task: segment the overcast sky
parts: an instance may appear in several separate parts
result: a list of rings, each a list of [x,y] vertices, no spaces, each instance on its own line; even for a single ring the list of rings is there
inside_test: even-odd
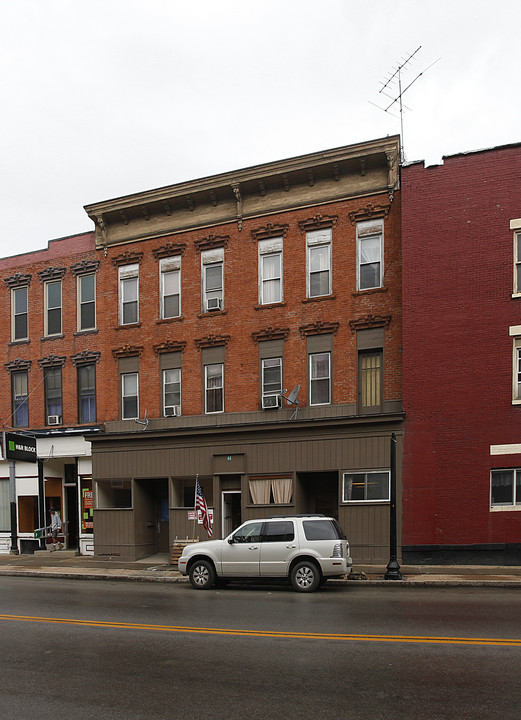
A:
[[[521,24],[520,0],[233,0],[0,0],[0,49],[1,117],[0,149],[1,257],[47,247],[48,240],[94,229],[82,206],[86,204],[248,166],[400,133],[400,119],[372,105],[387,107],[392,100],[379,94],[382,83],[400,63],[422,46],[402,73],[402,89],[413,83],[403,95],[405,160],[425,160],[427,165],[441,162],[441,156],[521,141],[520,51],[518,34]],[[396,84],[389,89],[393,98],[399,92]]]

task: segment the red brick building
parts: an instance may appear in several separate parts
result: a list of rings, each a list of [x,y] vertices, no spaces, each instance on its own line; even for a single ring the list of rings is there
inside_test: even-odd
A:
[[[403,560],[412,562],[517,563],[521,561],[521,268],[521,145],[513,145],[443,158],[443,165],[425,168],[420,162],[402,168],[403,335],[404,407],[406,414],[403,466]]]

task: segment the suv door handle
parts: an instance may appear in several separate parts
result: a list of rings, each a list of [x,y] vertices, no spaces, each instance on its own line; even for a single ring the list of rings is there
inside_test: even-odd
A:
[[[249,546],[249,548],[247,549],[252,550],[257,550],[258,548],[258,546]]]
[[[288,548],[286,549],[292,549],[296,548],[296,545],[294,544],[285,546]]]

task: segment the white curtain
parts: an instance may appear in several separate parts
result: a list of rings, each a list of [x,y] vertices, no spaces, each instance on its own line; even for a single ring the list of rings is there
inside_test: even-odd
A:
[[[271,479],[274,501],[277,504],[287,504],[291,502],[292,492],[292,478]]]
[[[252,500],[254,504],[269,504],[270,500],[270,479],[262,479],[260,480],[249,480],[249,484]]]

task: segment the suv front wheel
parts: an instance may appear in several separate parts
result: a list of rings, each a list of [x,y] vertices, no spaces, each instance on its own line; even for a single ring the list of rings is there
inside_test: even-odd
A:
[[[303,592],[313,592],[319,587],[321,580],[321,574],[316,564],[310,561],[300,561],[294,565],[289,576],[293,587],[296,591]]]
[[[193,587],[197,589],[208,589],[214,586],[216,577],[215,570],[212,563],[210,561],[203,559],[198,559],[191,565],[189,572],[189,578]]]

